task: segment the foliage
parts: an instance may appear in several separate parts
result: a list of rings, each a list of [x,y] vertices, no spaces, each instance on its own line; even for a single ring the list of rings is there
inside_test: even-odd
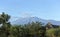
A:
[[[60,37],[60,28],[54,28],[47,30],[46,33],[47,37]]]
[[[2,24],[2,26],[0,26],[0,37],[60,37],[60,28],[57,28],[59,27],[54,25],[54,28],[53,25],[51,23],[47,23],[47,25],[45,26],[40,22],[34,22],[23,25],[16,25],[12,26],[9,21],[10,17],[7,13],[6,15],[4,12],[0,15],[0,24]],[[46,29],[47,28],[49,29]]]

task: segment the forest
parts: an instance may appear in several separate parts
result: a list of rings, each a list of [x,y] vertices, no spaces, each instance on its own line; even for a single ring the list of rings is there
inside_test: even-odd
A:
[[[0,13],[0,26],[1,24],[0,29],[0,37],[60,37],[60,26],[56,25],[54,25],[49,22],[45,25],[40,22],[34,22],[22,25],[12,25],[9,21],[9,20],[11,17],[11,16],[7,14],[6,15],[3,11],[1,15]]]

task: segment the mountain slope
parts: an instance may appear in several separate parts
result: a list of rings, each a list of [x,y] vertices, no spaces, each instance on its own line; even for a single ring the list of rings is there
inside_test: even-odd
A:
[[[19,24],[17,25],[21,24],[25,24],[38,21],[39,22],[41,22],[47,24],[49,22],[50,22],[55,25],[60,25],[60,21],[50,20],[46,20],[36,17],[25,17],[27,18],[23,18],[17,19],[17,20],[12,22],[12,24]]]

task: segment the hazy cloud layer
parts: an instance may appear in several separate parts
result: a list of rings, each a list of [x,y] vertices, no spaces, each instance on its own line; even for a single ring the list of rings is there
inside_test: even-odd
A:
[[[31,17],[32,16],[32,12],[31,12],[25,11],[27,12],[22,12],[21,11],[20,16],[24,18],[25,17]]]

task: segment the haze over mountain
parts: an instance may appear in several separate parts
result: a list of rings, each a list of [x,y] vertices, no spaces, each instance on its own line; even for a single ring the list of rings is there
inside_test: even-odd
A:
[[[23,18],[19,18],[16,20],[10,23],[14,24],[18,24],[17,25],[30,23],[38,21],[39,22],[43,22],[41,23],[48,24],[46,23],[50,22],[55,25],[60,25],[60,21],[52,20],[46,20],[41,18],[35,17],[27,17]]]

